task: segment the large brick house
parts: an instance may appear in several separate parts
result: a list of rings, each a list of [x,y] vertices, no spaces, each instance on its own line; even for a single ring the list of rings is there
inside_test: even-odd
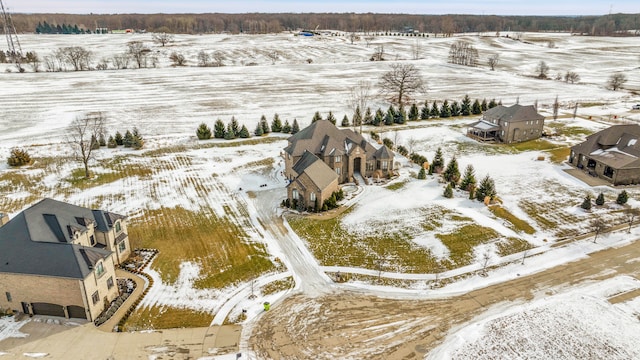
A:
[[[578,168],[610,182],[614,185],[640,184],[640,125],[634,124],[632,125],[615,125],[587,137],[585,141],[571,148],[569,163]]]
[[[527,141],[536,139],[542,136],[544,124],[544,117],[537,112],[533,105],[525,106],[516,104],[509,107],[499,105],[484,112],[480,120],[469,125],[467,131],[467,136],[482,141],[508,143],[514,143]]]
[[[331,196],[332,191],[338,190],[338,184],[354,181],[354,178],[371,177],[385,177],[394,170],[393,166],[394,154],[384,146],[376,148],[361,135],[349,129],[340,129],[328,120],[318,120],[302,130],[288,138],[288,146],[284,149],[285,175],[289,181],[288,190],[288,197],[291,202],[295,201],[299,207],[305,208],[314,207],[317,202],[321,206],[325,199]]]
[[[0,227],[0,309],[27,313],[86,319],[93,322],[110,302],[118,296],[115,267],[129,257],[131,251],[127,231],[127,220],[125,216],[101,210],[93,210],[50,199],[44,199],[20,213]]]

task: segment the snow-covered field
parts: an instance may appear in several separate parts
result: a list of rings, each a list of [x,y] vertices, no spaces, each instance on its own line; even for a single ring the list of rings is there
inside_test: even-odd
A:
[[[460,100],[463,96],[501,100],[505,105],[538,103],[542,114],[549,116],[556,95],[561,103],[561,114],[572,115],[574,103],[580,103],[577,120],[569,116],[558,121],[564,125],[595,132],[613,121],[640,122],[640,112],[631,111],[631,104],[640,103],[639,38],[596,38],[554,34],[524,34],[523,40],[466,35],[449,38],[378,37],[368,48],[363,41],[351,45],[345,37],[295,37],[290,34],[251,36],[208,35],[204,36],[177,35],[175,43],[163,48],[151,43],[151,35],[128,35],[39,36],[26,34],[20,38],[23,49],[44,56],[61,47],[79,45],[93,52],[96,60],[124,52],[128,41],[143,40],[159,60],[158,68],[55,73],[1,72],[0,158],[6,158],[12,146],[23,146],[36,158],[70,156],[64,137],[66,127],[76,117],[95,110],[106,113],[109,133],[137,127],[146,139],[145,151],[100,149],[97,154],[99,164],[121,155],[123,165],[156,169],[147,177],[130,176],[86,189],[75,188],[66,180],[79,165],[67,160],[47,166],[15,170],[0,163],[0,203],[14,214],[41,196],[51,196],[81,205],[102,207],[140,220],[144,211],[179,206],[189,210],[212,209],[216,215],[235,218],[252,240],[265,243],[269,254],[289,264],[286,254],[257,218],[256,210],[247,191],[284,188],[279,155],[286,143],[283,136],[277,141],[233,147],[206,147],[222,141],[197,142],[194,129],[203,121],[212,126],[217,117],[228,123],[232,115],[252,130],[263,114],[270,120],[277,112],[283,121],[297,119],[302,127],[309,124],[314,113],[351,114],[348,89],[364,79],[374,86],[391,62],[369,62],[375,46],[384,46],[387,61],[410,61],[420,69],[428,84],[428,92],[417,97],[418,101]],[[559,231],[581,233],[590,216],[618,209],[615,205],[588,214],[576,207],[586,193],[604,192],[611,204],[619,190],[606,187],[593,189],[563,172],[563,166],[549,161],[547,153],[502,151],[478,145],[464,136],[465,126],[471,119],[422,121],[416,129],[375,129],[400,144],[416,139],[415,150],[431,159],[440,146],[447,161],[455,154],[462,169],[473,163],[478,178],[491,174],[504,207],[536,228],[535,235],[517,233],[494,216],[484,206],[457,192],[453,200],[442,197],[443,186],[434,178],[420,182],[411,177],[418,170],[402,160],[401,181],[408,181],[399,192],[371,186],[356,198],[354,210],[343,219],[343,225],[352,232],[413,230],[416,245],[428,248],[437,258],[447,258],[447,250],[432,232],[420,231],[420,209],[436,206],[495,230],[501,237],[518,237],[541,249],[555,240]],[[251,285],[246,283],[224,289],[197,290],[192,287],[202,264],[184,263],[178,281],[172,284],[159,282],[160,274],[152,273],[158,285],[151,290],[142,305],[164,305],[235,314],[247,307],[249,318],[258,314],[263,300],[276,301],[277,296],[260,297],[252,302],[244,301]],[[479,51],[481,67],[471,68],[447,64],[448,47],[458,39],[470,40]],[[582,77],[578,84],[532,78],[539,60],[547,61],[553,75],[571,70]],[[567,313],[566,322],[581,316],[584,302],[572,295],[567,302],[553,302],[554,311]],[[214,68],[196,67],[198,51],[223,52],[225,66]],[[546,253],[537,270],[581,256],[561,248]],[[612,72],[625,72],[627,90],[613,92],[604,88],[605,82]],[[557,224],[557,228],[542,227],[524,208],[536,205]],[[470,345],[459,345],[461,358],[490,345],[495,337],[487,336]],[[186,67],[171,67],[167,56],[174,51],[182,53],[189,59]],[[467,279],[451,286],[447,291],[459,293],[484,283]],[[537,303],[504,321],[518,323],[541,307]],[[499,52],[500,62],[495,72],[486,68],[486,58]],[[257,280],[260,286],[291,274],[269,274]],[[610,315],[611,311],[598,302],[585,309]],[[553,140],[561,147],[581,140],[576,136]],[[621,337],[619,345],[637,357],[638,351]],[[447,232],[458,227],[454,221],[443,223],[440,232]],[[389,107],[383,100],[374,100],[371,108]],[[495,247],[484,245],[476,251],[478,257]],[[422,50],[418,60],[411,60],[417,43]],[[32,179],[15,183],[12,174]],[[272,166],[255,165],[266,159],[273,159]],[[278,59],[273,62],[268,55],[278,50]],[[114,171],[97,164],[96,171]],[[502,261],[493,253],[491,265]],[[630,194],[637,196],[639,191],[629,187]],[[375,293],[377,288],[361,285]],[[485,322],[487,329],[497,324]],[[556,47],[546,46],[551,39]],[[147,150],[160,150],[152,155]]]

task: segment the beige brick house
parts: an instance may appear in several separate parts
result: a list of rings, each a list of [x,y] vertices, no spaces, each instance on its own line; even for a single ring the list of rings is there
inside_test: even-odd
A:
[[[482,141],[508,143],[517,143],[536,139],[542,136],[544,124],[544,117],[537,112],[533,105],[525,106],[516,104],[509,107],[499,105],[484,112],[482,118],[478,121],[468,125],[467,136]]]
[[[585,141],[572,147],[570,152],[569,163],[578,168],[592,175],[606,180],[616,185],[640,184],[640,125],[633,124],[631,125],[615,125],[588,136]]]
[[[305,208],[314,207],[317,200],[321,206],[326,198],[330,197],[332,192],[338,190],[338,184],[353,182],[354,178],[371,177],[383,177],[393,172],[394,168],[394,154],[384,146],[376,148],[361,135],[349,129],[340,129],[328,120],[318,120],[302,130],[288,138],[288,146],[284,149],[285,175],[289,181],[288,190],[288,197],[291,202],[295,202]]]
[[[131,251],[127,231],[127,220],[124,216],[101,210],[92,210],[50,199],[44,199],[22,212],[0,227],[0,309],[27,313],[95,320],[118,294],[115,272],[115,266],[127,259]]]

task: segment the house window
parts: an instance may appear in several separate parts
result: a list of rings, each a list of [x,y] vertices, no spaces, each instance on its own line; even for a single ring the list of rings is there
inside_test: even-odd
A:
[[[6,293],[6,297],[8,302],[12,302],[12,297],[10,292],[6,292],[5,295]]]
[[[119,221],[115,223],[115,227],[116,233],[119,233],[121,230],[121,225]]]
[[[606,166],[604,170],[603,175],[609,178],[613,178],[614,170],[614,169],[609,166]]]
[[[99,295],[98,291],[96,291],[92,294],[92,298],[93,304],[95,304],[99,302]]]
[[[109,279],[107,281],[107,285],[108,289],[111,289],[114,285],[113,277],[109,277]]]
[[[310,195],[310,200],[311,202],[315,202],[316,200],[316,195],[313,191]]]
[[[388,168],[388,161],[384,160],[382,162],[382,170],[387,170]]]
[[[505,127],[508,126],[508,122],[505,121],[504,125]]]
[[[374,169],[374,163],[372,162],[367,162],[366,165],[366,171],[373,171]]]
[[[94,246],[96,243],[94,235],[91,235],[90,238],[90,242],[91,246]]]
[[[298,191],[297,189],[293,189],[292,192],[292,198],[294,199],[298,199]]]
[[[126,250],[126,243],[124,240],[120,242],[119,247],[119,251],[122,252]]]
[[[97,278],[98,277],[99,277],[105,272],[104,269],[103,264],[104,263],[100,262],[96,265],[96,270],[95,270]]]
[[[336,156],[335,158],[335,162],[337,163],[341,162],[341,156]]]
[[[337,168],[335,169],[337,174],[340,175],[341,173],[341,168]]]

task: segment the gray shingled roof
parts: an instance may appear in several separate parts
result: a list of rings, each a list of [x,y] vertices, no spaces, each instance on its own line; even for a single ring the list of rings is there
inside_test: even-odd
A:
[[[118,217],[123,218],[123,216],[100,211],[95,211],[51,199],[44,199],[16,216],[0,228],[0,272],[27,274],[82,279],[93,271],[93,266],[101,259],[106,258],[112,253],[106,250],[72,244],[68,242],[71,238],[73,230],[84,230],[88,221],[95,221],[99,226],[99,222],[93,215],[98,215],[105,218],[104,226],[109,226],[108,218]]]
[[[513,122],[516,121],[520,121],[541,120],[545,118],[538,113],[533,105],[524,106],[517,104],[507,107],[499,105],[484,112],[483,119],[490,120],[497,120]]]
[[[370,159],[377,150],[359,134],[349,129],[340,129],[327,120],[318,120],[302,130],[288,138],[289,145],[284,150],[294,157],[303,155],[305,151],[309,151],[315,154],[323,156],[332,156],[343,155],[349,152],[353,145],[358,145],[364,149]]]
[[[306,175],[320,190],[324,189],[334,181],[338,179],[337,173],[315,155],[308,151],[303,154],[303,155],[299,161],[294,165],[293,170],[300,176]]]
[[[635,124],[631,125],[615,125],[591,135],[589,135],[585,141],[571,148],[575,153],[584,154],[600,162],[617,169],[630,168],[640,168],[640,125]]]

